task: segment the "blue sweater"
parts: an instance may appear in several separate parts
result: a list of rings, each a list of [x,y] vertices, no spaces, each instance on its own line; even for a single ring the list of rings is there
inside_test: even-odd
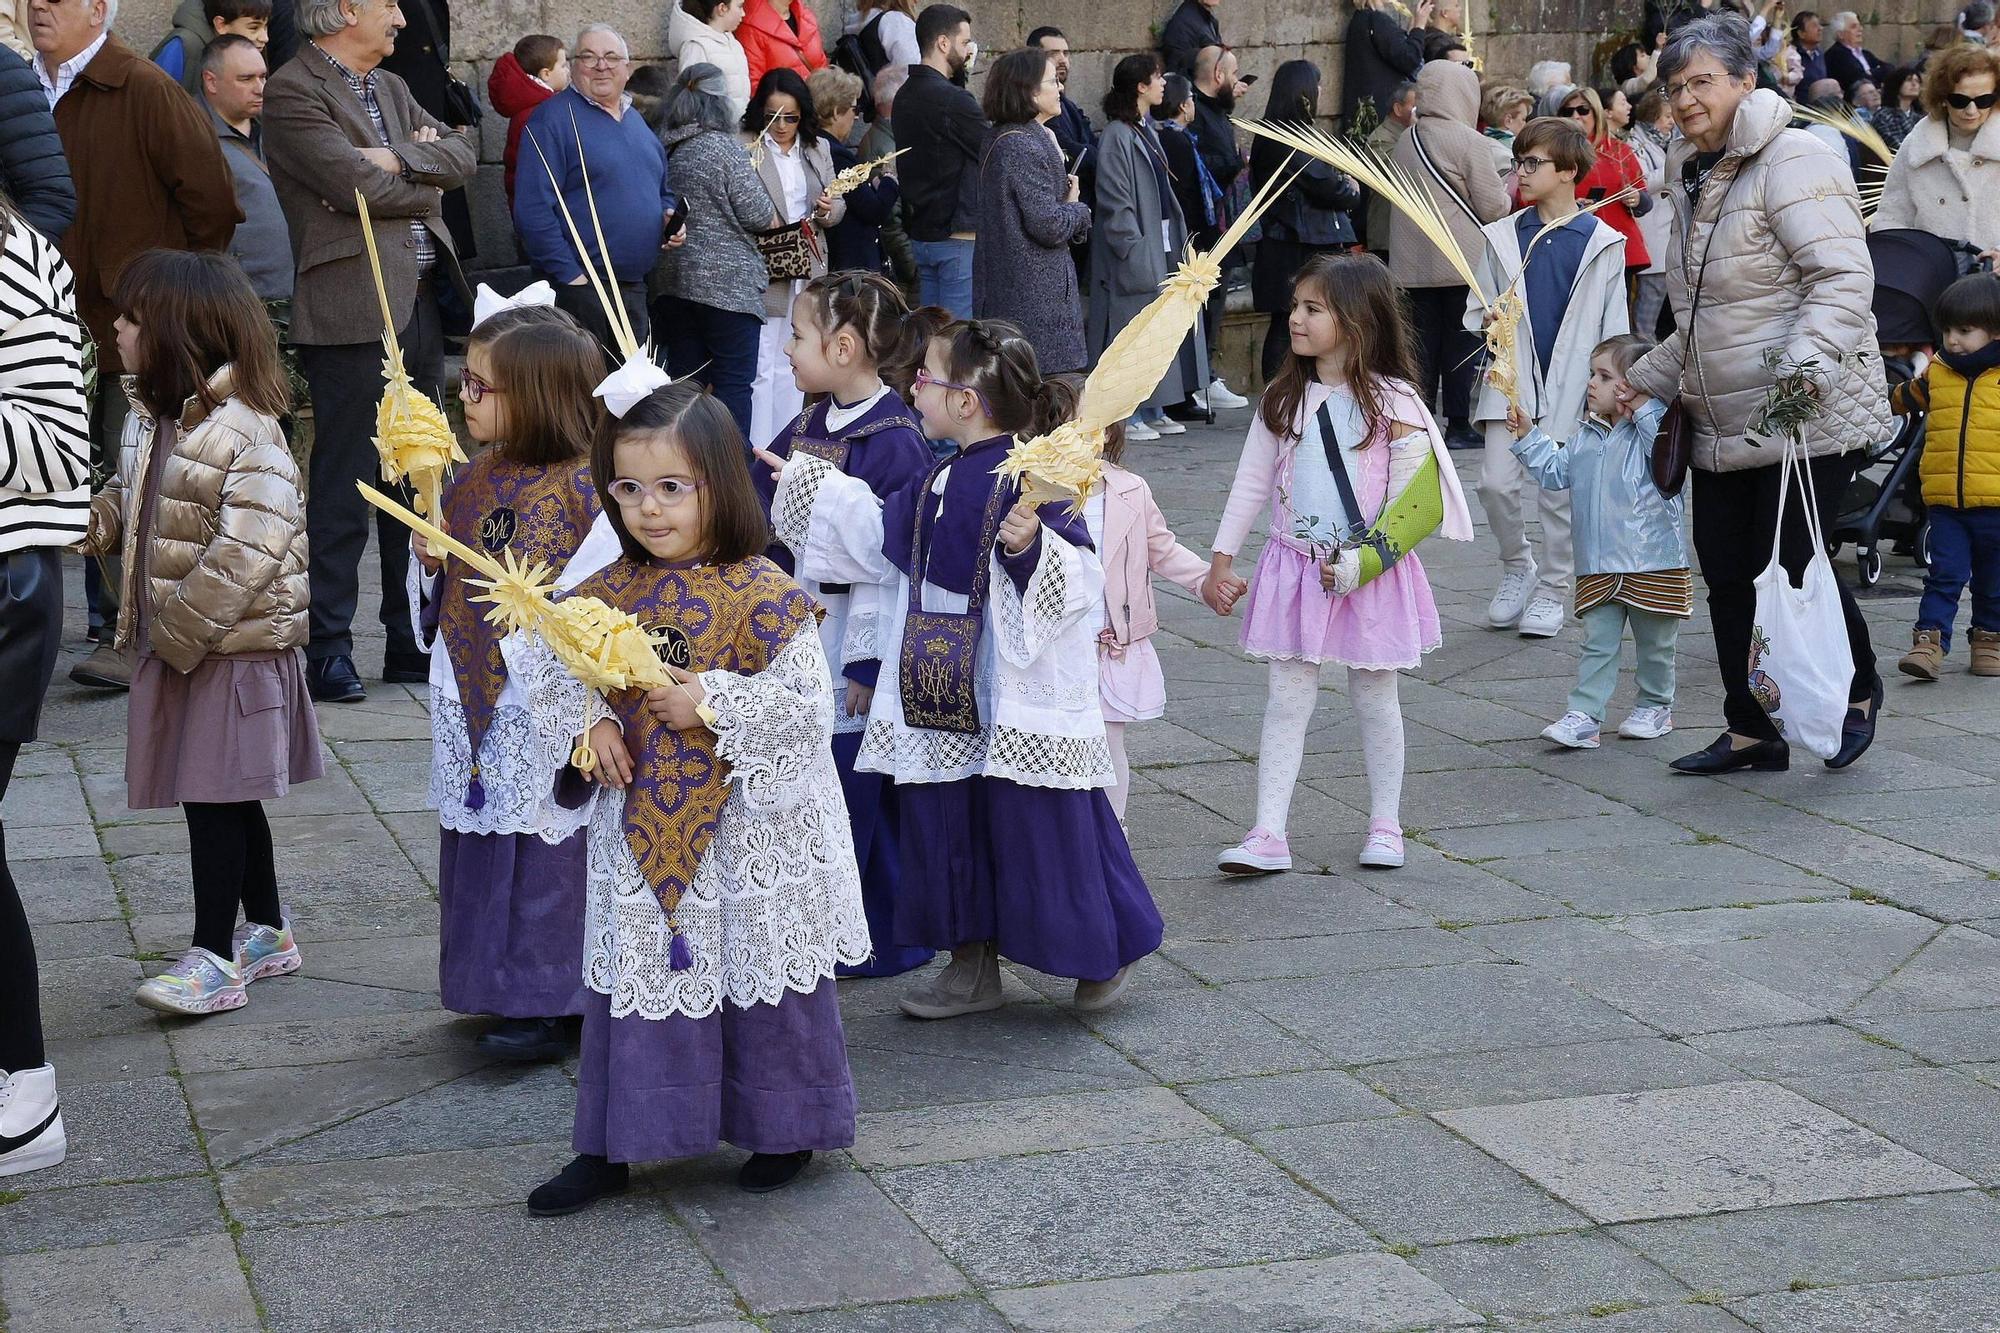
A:
[[[636,110],[628,106],[617,120],[572,87],[546,100],[529,117],[524,131],[517,174],[513,218],[521,247],[531,267],[557,284],[568,284],[584,272],[556,201],[549,170],[561,184],[563,198],[594,263],[602,270],[589,199],[593,196],[614,272],[621,283],[641,283],[659,259],[665,216],[674,206],[663,146]],[[590,197],[584,188],[583,163],[588,164]],[[583,164],[578,161],[578,135],[582,142]]]

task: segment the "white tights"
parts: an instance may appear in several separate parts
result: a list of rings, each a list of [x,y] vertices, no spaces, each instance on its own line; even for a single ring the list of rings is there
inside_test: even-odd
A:
[[[1104,725],[1114,773],[1114,782],[1107,792],[1114,813],[1121,822],[1125,819],[1130,787],[1129,767],[1125,745],[1125,734],[1127,723],[1107,720]]]
[[[1317,701],[1321,671],[1317,663],[1277,660],[1270,664],[1269,691],[1258,764],[1257,824],[1277,836],[1285,836],[1290,806],[1304,753],[1306,735]],[[1397,671],[1348,668],[1348,692],[1357,720],[1370,791],[1370,820],[1399,824],[1399,804],[1404,772],[1404,730],[1398,695]]]

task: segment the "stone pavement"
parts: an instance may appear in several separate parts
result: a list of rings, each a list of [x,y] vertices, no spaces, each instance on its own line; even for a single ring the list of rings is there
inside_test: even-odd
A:
[[[9,842],[43,950],[45,997],[73,1146],[66,1166],[0,1184],[0,1322],[16,1333],[144,1328],[894,1331],[1392,1329],[1543,1320],[1546,1330],[1899,1330],[2000,1328],[2000,820],[2000,685],[1951,672],[1928,688],[1892,679],[1881,741],[1858,768],[1717,780],[1671,777],[1663,762],[1714,734],[1720,701],[1704,622],[1687,629],[1678,737],[1552,754],[1535,732],[1562,709],[1574,648],[1480,629],[1491,546],[1423,548],[1447,623],[1446,645],[1405,682],[1412,864],[1398,873],[1354,869],[1367,801],[1340,679],[1329,679],[1292,818],[1302,871],[1251,883],[1219,881],[1212,857],[1249,824],[1263,685],[1224,625],[1175,589],[1164,593],[1168,719],[1134,729],[1133,839],[1169,925],[1131,998],[1102,1015],[1073,1014],[1059,985],[1017,969],[1005,1010],[933,1026],[894,1011],[903,979],[842,986],[862,1118],[857,1143],[783,1194],[751,1199],[731,1185],[738,1153],[647,1169],[633,1195],[568,1219],[530,1220],[522,1197],[569,1157],[570,1070],[487,1065],[436,1000],[435,819],[423,809],[428,745],[420,700],[396,687],[323,715],[331,772],[273,810],[282,877],[306,956],[302,975],[258,984],[248,1009],[194,1024],[164,1022],[129,1002],[135,980],[184,947],[190,927],[183,824],[123,808],[122,702],[56,685],[44,743],[28,751],[4,810]],[[1185,538],[1205,550],[1248,414],[1134,452]],[[1914,609],[1911,567],[1898,560],[1867,608],[1892,663]]]

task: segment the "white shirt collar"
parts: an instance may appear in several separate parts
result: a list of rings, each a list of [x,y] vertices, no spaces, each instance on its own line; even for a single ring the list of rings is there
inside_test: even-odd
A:
[[[74,84],[77,78],[102,49],[110,35],[108,28],[77,55],[58,65],[51,80],[43,59],[38,57],[34,63],[35,71],[52,108]]]

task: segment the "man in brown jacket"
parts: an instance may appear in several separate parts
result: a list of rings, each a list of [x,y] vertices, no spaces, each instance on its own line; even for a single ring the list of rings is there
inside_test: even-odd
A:
[[[206,115],[171,77],[124,45],[110,32],[115,6],[110,0],[38,0],[30,10],[31,36],[38,54],[35,66],[49,99],[77,191],[77,217],[62,241],[63,255],[76,277],[77,309],[97,346],[98,391],[91,415],[96,459],[108,471],[118,456],[126,405],[116,379],[122,372],[116,347],[112,291],[128,260],[147,249],[224,250],[241,215],[235,203],[231,176]],[[95,652],[71,672],[79,683],[121,689],[129,685],[132,654],[114,652],[108,631]],[[106,627],[116,623],[120,582],[115,558],[106,560],[97,600]]]
[[[290,329],[312,397],[315,427],[307,508],[312,594],[307,682],[318,701],[355,702],[366,694],[353,662],[352,624],[370,511],[355,491],[356,480],[376,481],[380,472],[373,441],[376,406],[383,391],[380,313],[355,200],[357,189],[366,198],[406,368],[421,391],[442,398],[443,345],[436,295],[440,282],[465,287],[441,213],[441,192],[465,184],[477,167],[471,131],[450,129],[421,109],[401,79],[379,68],[406,22],[394,0],[297,0],[297,17],[308,44],[268,80],[264,112],[265,150],[298,265]],[[385,682],[424,683],[429,659],[415,640],[405,584],[409,554],[406,529],[379,515]]]

